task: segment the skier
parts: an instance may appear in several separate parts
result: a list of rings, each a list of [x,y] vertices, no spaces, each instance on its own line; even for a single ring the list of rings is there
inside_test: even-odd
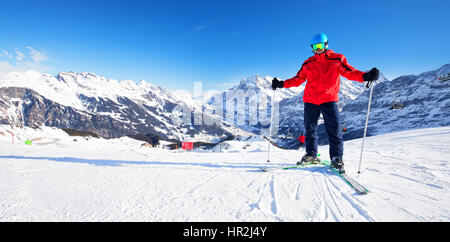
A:
[[[305,137],[303,133],[297,138],[298,139],[296,140],[300,142],[299,147],[299,148],[303,147],[303,146],[305,142]]]
[[[329,152],[331,160],[331,165],[341,173],[345,173],[343,158],[343,141],[339,119],[339,112],[337,104],[341,75],[350,80],[361,82],[369,82],[377,80],[379,76],[379,71],[376,67],[365,73],[358,70],[348,64],[344,55],[333,52],[328,46],[328,38],[325,34],[321,33],[314,36],[310,43],[314,55],[306,60],[302,65],[296,76],[283,82],[275,77],[272,81],[272,87],[275,91],[278,88],[284,88],[297,87],[306,81],[306,85],[303,96],[304,106],[304,124],[306,132],[306,153],[297,164],[312,163],[320,163],[320,159],[317,158],[317,129],[319,117],[321,112],[324,119],[330,147]]]

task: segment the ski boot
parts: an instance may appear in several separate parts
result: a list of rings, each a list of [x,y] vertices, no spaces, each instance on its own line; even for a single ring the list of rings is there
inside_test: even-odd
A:
[[[334,157],[331,162],[331,167],[335,168],[340,174],[344,174],[345,172],[344,168],[344,164],[341,158],[337,157]]]
[[[305,154],[300,161],[297,162],[297,165],[316,164],[320,164],[321,162],[319,158]]]

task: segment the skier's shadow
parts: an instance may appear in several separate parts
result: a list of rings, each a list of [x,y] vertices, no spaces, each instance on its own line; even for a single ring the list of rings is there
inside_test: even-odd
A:
[[[213,168],[217,169],[226,168],[238,169],[242,170],[246,172],[259,172],[259,167],[257,164],[253,165],[248,165],[240,163],[228,163],[224,164],[212,163],[206,163],[200,162],[196,163],[190,162],[174,162],[152,161],[132,161],[124,160],[102,159],[87,159],[71,157],[39,157],[17,156],[0,156],[0,159],[7,159],[30,160],[48,160],[58,162],[76,163],[87,164],[98,166],[104,166],[117,167],[129,165],[147,165],[176,166],[181,169],[189,169],[189,167],[181,167],[184,166],[193,166],[207,168]]]

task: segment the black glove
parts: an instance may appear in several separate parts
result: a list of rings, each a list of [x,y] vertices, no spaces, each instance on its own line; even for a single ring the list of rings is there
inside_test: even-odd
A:
[[[365,82],[371,82],[379,79],[379,70],[376,68],[372,68],[370,71],[363,74],[363,78]]]
[[[283,88],[284,84],[284,81],[281,81],[275,77],[272,81],[272,89],[275,90],[278,88]]]

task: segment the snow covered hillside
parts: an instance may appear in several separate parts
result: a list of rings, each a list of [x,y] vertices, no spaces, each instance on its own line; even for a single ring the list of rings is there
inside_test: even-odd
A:
[[[387,81],[378,83],[374,86],[369,125],[368,130],[368,135],[374,135],[405,130],[422,128],[446,126],[450,125],[450,82],[442,77],[449,76],[450,70],[450,63],[435,70],[423,73],[416,76],[411,75],[401,76],[391,81]],[[348,131],[343,137],[347,139],[362,137],[367,111],[367,107],[369,99],[369,90],[367,90],[357,98],[349,103],[343,108],[341,117],[343,123],[345,123]]]
[[[243,141],[228,141],[228,148],[209,152],[204,151],[182,152],[142,147],[141,142],[129,138],[111,139],[71,137],[59,129],[46,127],[39,129],[13,129],[9,126],[0,126],[0,221],[446,221],[450,220],[450,126],[406,131],[369,137],[366,141],[361,176],[356,178],[361,144],[361,139],[346,141],[344,158],[347,174],[355,178],[370,190],[367,195],[358,195],[337,176],[325,167],[317,166],[284,171],[260,172],[259,167],[269,167],[295,163],[304,152],[271,148],[271,163],[267,163],[267,142],[255,138]],[[323,160],[328,160],[328,146],[320,146],[319,151]],[[33,140],[32,145],[24,145],[26,139]],[[16,142],[12,145],[12,134],[15,134]]]

